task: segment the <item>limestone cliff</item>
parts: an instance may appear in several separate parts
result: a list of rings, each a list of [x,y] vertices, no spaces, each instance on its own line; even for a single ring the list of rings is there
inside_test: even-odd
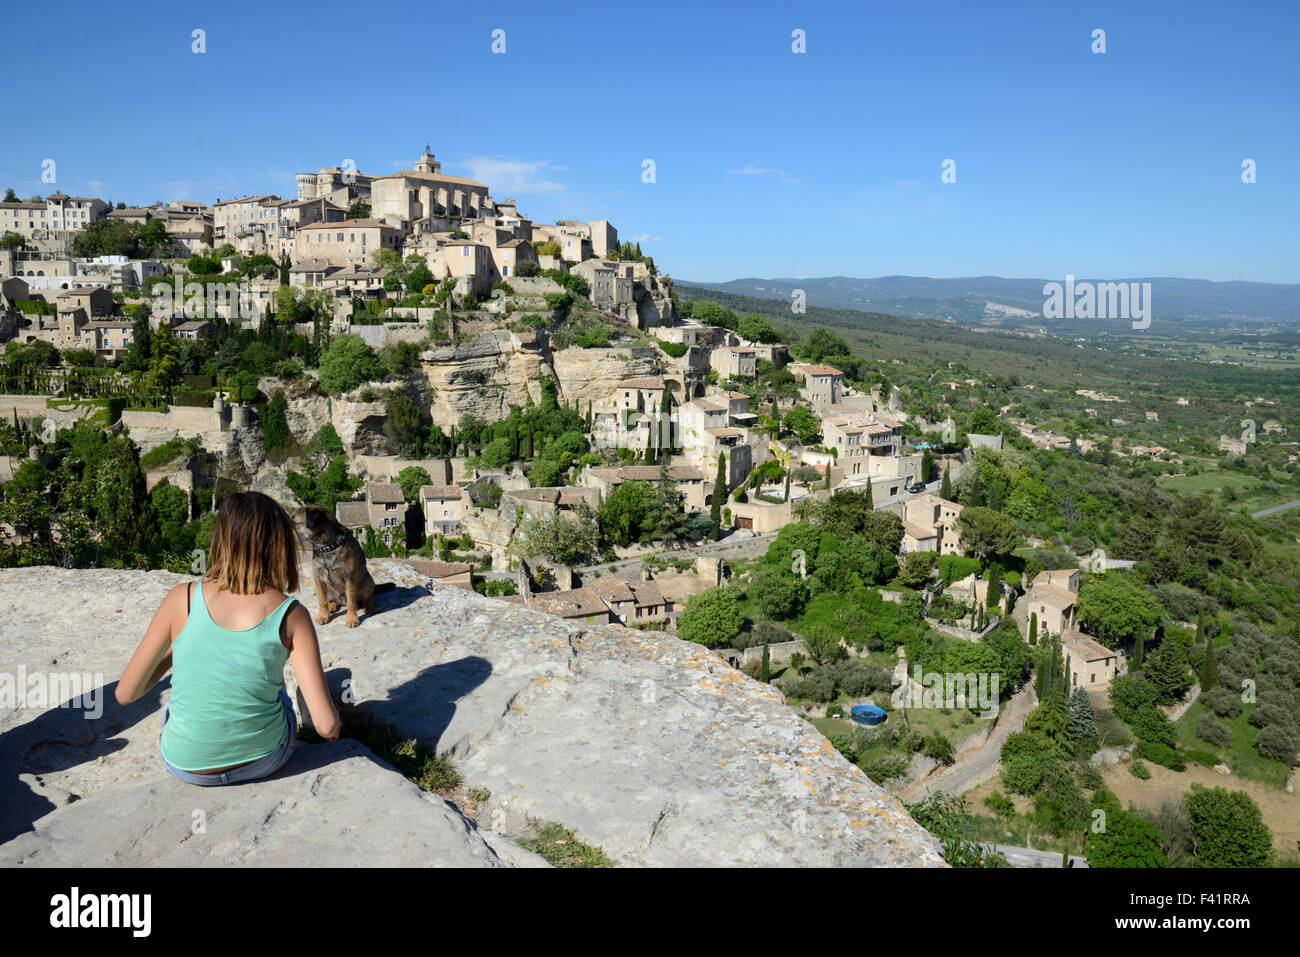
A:
[[[162,597],[182,576],[161,572],[37,568],[0,571],[0,659],[9,673],[102,675],[100,717],[42,702],[26,709],[0,708],[1,866],[125,864],[534,865],[540,861],[509,839],[525,832],[525,820],[557,821],[625,866],[942,865],[938,845],[899,804],[843,758],[769,687],[735,671],[707,650],[664,635],[564,621],[428,581],[396,562],[371,563],[377,578],[398,581],[357,629],[347,629],[340,618],[318,628],[330,687],[358,711],[451,756],[470,787],[488,789],[491,798],[472,810],[424,793],[355,742],[301,746],[272,780],[235,788],[197,789],[167,777],[160,766],[156,744],[166,680],[134,706],[117,707],[111,688]]]

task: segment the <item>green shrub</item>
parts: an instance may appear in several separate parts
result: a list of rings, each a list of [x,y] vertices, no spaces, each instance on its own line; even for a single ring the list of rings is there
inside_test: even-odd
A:
[[[1151,776],[1150,771],[1142,761],[1133,761],[1129,768],[1130,774],[1136,778],[1143,780],[1148,780]]]
[[[1144,758],[1154,763],[1180,772],[1186,770],[1186,761],[1182,753],[1163,743],[1143,740],[1139,742],[1135,752],[1136,757]]]

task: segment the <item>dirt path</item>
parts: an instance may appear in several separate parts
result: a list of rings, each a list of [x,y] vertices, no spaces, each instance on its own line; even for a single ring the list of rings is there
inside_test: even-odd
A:
[[[1236,775],[1223,775],[1201,765],[1189,764],[1185,772],[1177,772],[1145,761],[1152,777],[1144,782],[1130,775],[1128,762],[1102,769],[1103,781],[1116,795],[1126,809],[1132,801],[1138,808],[1156,810],[1166,800],[1174,801],[1182,797],[1193,783],[1245,792],[1259,805],[1264,822],[1272,831],[1274,848],[1280,857],[1293,860],[1297,858],[1297,843],[1300,839],[1300,795],[1291,794]]]
[[[1028,683],[1001,708],[994,731],[982,746],[954,763],[906,787],[899,795],[905,800],[914,801],[923,797],[928,789],[956,795],[976,787],[998,774],[1002,745],[1010,734],[1023,729],[1025,718],[1037,702],[1032,683]]]

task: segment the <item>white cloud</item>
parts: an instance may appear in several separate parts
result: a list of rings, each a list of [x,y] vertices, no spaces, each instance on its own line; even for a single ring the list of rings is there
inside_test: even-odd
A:
[[[487,185],[494,195],[508,196],[563,192],[567,187],[562,183],[546,178],[548,172],[563,171],[562,167],[554,166],[545,161],[532,161],[505,159],[498,157],[470,156],[461,164],[469,169],[472,178]]]
[[[662,237],[646,233],[624,237],[624,241],[635,243],[640,243],[663,242]]]
[[[741,175],[748,176],[777,175],[786,186],[799,186],[799,179],[789,174],[785,171],[773,168],[769,168],[751,163],[740,169],[726,169],[726,175]]]

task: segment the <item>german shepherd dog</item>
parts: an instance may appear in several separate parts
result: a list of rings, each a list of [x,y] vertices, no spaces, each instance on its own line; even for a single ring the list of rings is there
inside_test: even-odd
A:
[[[377,587],[368,569],[363,549],[354,536],[322,507],[310,505],[294,511],[293,520],[302,540],[311,546],[313,578],[318,599],[318,612],[314,620],[319,624],[326,624],[334,612],[346,606],[346,627],[356,627],[361,623],[357,612],[362,609],[368,616],[373,610],[373,596],[378,591],[386,591],[395,587],[391,582]]]

